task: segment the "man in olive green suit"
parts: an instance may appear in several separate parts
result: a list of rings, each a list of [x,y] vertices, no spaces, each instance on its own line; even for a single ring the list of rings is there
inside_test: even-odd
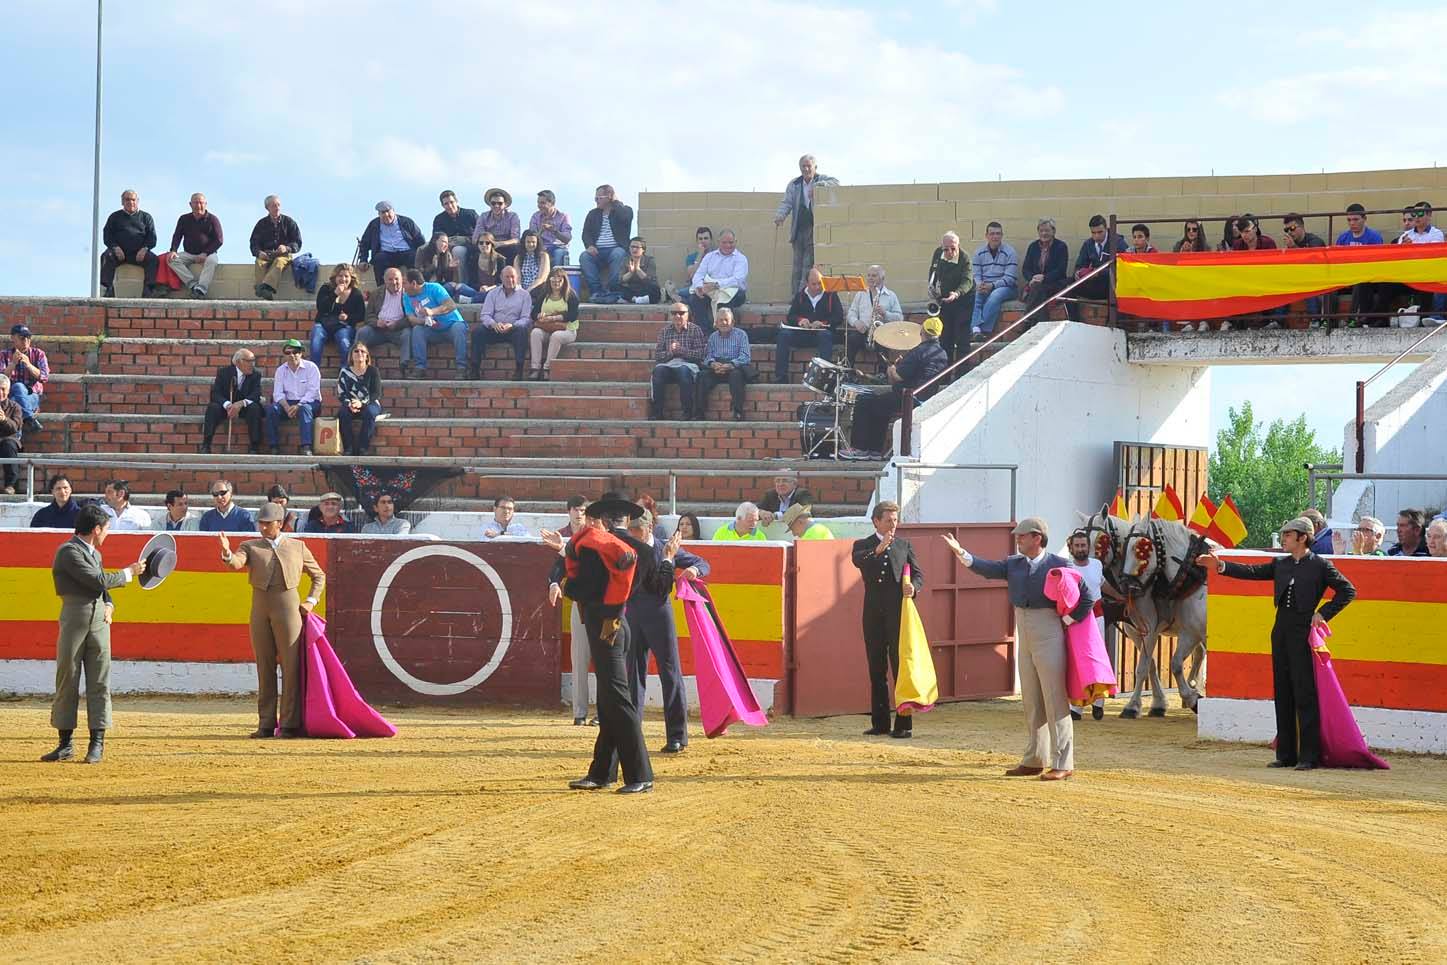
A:
[[[277,663],[281,664],[281,736],[287,738],[303,736],[303,709],[300,697],[301,638],[304,613],[310,613],[324,591],[326,576],[303,541],[282,533],[285,512],[279,504],[269,502],[258,511],[257,521],[261,538],[244,541],[233,554],[226,533],[217,533],[222,562],[234,570],[248,569],[253,598],[250,620],[250,634],[257,665],[259,727],[251,736],[258,739],[273,737],[278,718]],[[310,578],[310,593],[303,601],[297,592],[303,570]]]
[[[62,599],[57,644],[56,690],[50,719],[59,736],[58,746],[40,760],[53,763],[74,758],[72,735],[77,723],[80,679],[83,670],[86,684],[87,716],[90,738],[84,764],[100,763],[103,755],[104,735],[111,723],[111,699],[108,683],[110,664],[110,627],[114,609],[109,590],[127,584],[145,569],[140,561],[120,571],[106,573],[101,566],[100,549],[108,534],[109,517],[99,506],[87,505],[80,510],[75,523],[75,535],[59,547],[53,560],[52,573],[56,593]]]

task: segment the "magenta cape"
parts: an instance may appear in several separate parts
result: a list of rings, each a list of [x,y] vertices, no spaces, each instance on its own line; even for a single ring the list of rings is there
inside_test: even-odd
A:
[[[757,702],[704,584],[683,578],[676,582],[675,595],[682,602],[693,646],[694,668],[701,720],[707,737],[712,738],[724,734],[731,723],[740,722],[753,726],[764,726],[769,722]]]
[[[1067,659],[1066,683],[1069,702],[1080,707],[1116,693],[1115,678],[1098,624],[1092,615],[1065,628]],[[1079,602],[1082,588],[1082,575],[1072,568],[1054,568],[1047,573],[1044,589],[1045,596],[1056,602],[1057,612],[1062,616],[1074,609]]]
[[[1312,629],[1309,640],[1313,650],[1313,666],[1319,704],[1321,757],[1318,763],[1324,767],[1389,769],[1389,765],[1369,749],[1351,711],[1350,706],[1337,678],[1324,638],[1331,634],[1330,628],[1317,626]]]
[[[317,615],[310,613],[305,618],[303,634],[302,681],[305,733],[310,738],[393,737],[397,729],[362,699],[325,636],[326,625]]]

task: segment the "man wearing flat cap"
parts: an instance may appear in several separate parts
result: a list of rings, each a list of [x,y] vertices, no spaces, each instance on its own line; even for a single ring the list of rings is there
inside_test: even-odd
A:
[[[260,538],[245,540],[234,553],[224,532],[217,534],[223,564],[234,570],[248,569],[253,598],[250,619],[250,636],[257,665],[259,725],[252,738],[272,738],[278,722],[278,702],[280,706],[281,737],[303,737],[303,711],[300,687],[301,654],[300,641],[304,614],[312,611],[325,589],[326,575],[304,543],[282,533],[285,512],[279,504],[267,501],[258,511],[257,522]],[[309,595],[301,601],[298,591],[303,570],[310,578]],[[282,686],[279,702],[276,677],[278,662],[281,668]]]
[[[1245,580],[1274,581],[1274,599],[1277,610],[1271,634],[1274,702],[1277,726],[1277,746],[1271,767],[1291,767],[1310,771],[1320,763],[1320,714],[1309,638],[1313,626],[1326,624],[1355,598],[1355,588],[1329,560],[1310,551],[1314,528],[1311,520],[1301,516],[1283,524],[1279,539],[1286,554],[1260,564],[1248,565],[1219,559],[1214,553],[1200,554],[1196,563],[1226,576]],[[1328,587],[1334,592],[1331,601],[1317,609]]]
[[[1017,642],[1017,664],[1028,735],[1027,748],[1020,764],[1006,771],[1007,776],[1038,776],[1045,781],[1068,780],[1073,774],[1073,728],[1066,686],[1067,655],[1064,627],[1091,617],[1094,600],[1084,585],[1077,606],[1064,617],[1057,616],[1055,602],[1045,595],[1046,574],[1052,569],[1072,567],[1068,559],[1045,551],[1049,530],[1043,518],[1027,517],[1012,530],[1018,552],[1001,561],[976,558],[949,534],[942,536],[961,563],[986,579],[1007,580],[1009,600],[1014,608]]]
[[[377,286],[383,286],[386,269],[395,267],[404,272],[415,265],[417,252],[426,242],[413,219],[397,214],[389,201],[380,201],[375,206],[378,216],[369,223],[359,241],[358,254],[361,262],[372,264]]]

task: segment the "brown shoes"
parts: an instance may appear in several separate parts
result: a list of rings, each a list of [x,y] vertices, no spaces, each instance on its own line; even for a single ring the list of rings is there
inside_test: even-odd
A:
[[[1017,777],[1042,775],[1045,769],[1042,767],[1035,767],[1020,765],[1004,772],[1006,776]]]
[[[1060,781],[1069,780],[1073,775],[1073,770],[1068,770],[1052,769],[1040,775],[1041,781]]]

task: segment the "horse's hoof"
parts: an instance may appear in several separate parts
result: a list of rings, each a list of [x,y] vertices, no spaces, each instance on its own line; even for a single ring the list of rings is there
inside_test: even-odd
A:
[[[1192,704],[1189,708],[1193,714],[1199,715],[1198,702]]]
[[[1149,712],[1149,716],[1153,718],[1164,718],[1166,715],[1166,709],[1164,708],[1154,707]]]
[[[1124,719],[1137,719],[1139,716],[1139,711],[1136,709],[1127,707],[1121,711],[1119,716]]]

